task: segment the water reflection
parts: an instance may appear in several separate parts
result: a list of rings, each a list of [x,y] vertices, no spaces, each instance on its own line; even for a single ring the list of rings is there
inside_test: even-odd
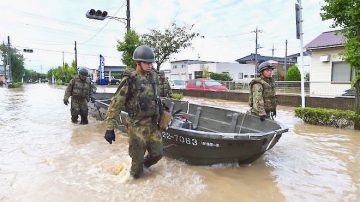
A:
[[[128,154],[128,145],[126,137],[118,135],[115,144],[109,145],[103,138],[105,127],[103,123],[90,118],[89,125],[71,124],[69,107],[62,104],[64,87],[51,86],[45,84],[27,85],[22,89],[12,89],[0,88],[0,201],[360,201],[360,135],[358,131],[303,124],[301,120],[294,117],[293,108],[279,106],[277,120],[289,127],[290,131],[284,134],[276,146],[251,165],[241,166],[234,164],[207,166],[190,166],[176,160],[165,158],[149,170],[145,170],[143,178],[133,181],[129,175],[130,158]],[[244,112],[249,109],[246,103],[185,97],[186,99],[197,103],[224,107],[234,110]],[[104,87],[103,91],[113,91]]]

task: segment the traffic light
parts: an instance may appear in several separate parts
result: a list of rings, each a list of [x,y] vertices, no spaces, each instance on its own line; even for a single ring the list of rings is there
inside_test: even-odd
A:
[[[33,49],[23,49],[23,52],[33,53]]]
[[[86,17],[92,19],[100,20],[104,20],[107,16],[108,15],[107,11],[103,11],[99,10],[95,11],[95,9],[93,9],[89,10],[86,14]]]
[[[301,15],[301,8],[299,4],[297,3],[295,3],[296,20],[296,38],[299,39],[300,39],[301,31],[301,22],[302,24],[301,20],[302,16]]]

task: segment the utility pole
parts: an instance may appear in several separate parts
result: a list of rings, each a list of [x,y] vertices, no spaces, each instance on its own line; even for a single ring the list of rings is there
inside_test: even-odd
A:
[[[305,108],[305,101],[304,82],[304,77],[303,58],[303,38],[302,21],[303,23],[302,16],[302,11],[301,0],[296,0],[297,2],[295,3],[296,19],[296,35],[297,39],[300,39],[300,54],[301,60],[300,64],[301,82],[301,92],[302,108]]]
[[[284,67],[284,77],[286,75],[287,69],[287,46],[288,42],[286,39],[285,44],[285,52]]]
[[[11,61],[11,47],[10,40],[10,36],[8,36],[8,48],[7,61],[7,65],[9,65],[9,73],[8,78],[9,76],[9,82],[12,82],[12,77],[11,66],[12,68]]]
[[[255,43],[255,73],[254,77],[256,77],[257,72],[258,60],[258,51],[256,51],[260,48],[258,42],[258,33],[261,33],[262,31],[263,30],[259,30],[257,26],[255,31],[251,31],[256,34]]]
[[[274,43],[273,46],[271,50],[272,50],[272,57],[274,57],[274,52],[276,49],[274,47]]]
[[[63,68],[63,70],[65,66],[64,61],[64,50],[62,53],[62,58]]]
[[[126,13],[127,19],[126,17],[127,25],[127,32],[131,31],[130,30],[130,0],[127,0],[127,9]]]
[[[77,71],[77,44],[75,40],[75,49],[74,47],[75,53],[75,67]]]

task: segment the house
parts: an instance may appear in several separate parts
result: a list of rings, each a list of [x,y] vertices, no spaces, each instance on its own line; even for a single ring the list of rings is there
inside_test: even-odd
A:
[[[193,60],[176,60],[178,61],[174,61],[170,62],[171,66],[171,71],[169,79],[172,80],[184,80],[193,79],[193,73],[188,71],[188,66],[192,64],[205,64],[216,63],[214,62],[209,61]]]
[[[309,74],[310,70],[311,60],[311,53],[310,51],[306,51],[304,52],[303,53],[303,61],[304,75]],[[294,54],[287,56],[287,59],[293,61],[295,64],[299,69],[300,71],[300,66],[301,60],[300,53],[295,53],[297,54]],[[287,67],[288,68],[289,68],[288,64]]]
[[[259,54],[257,54],[251,53],[251,54],[241,58],[234,60],[240,64],[260,64],[263,62],[268,61],[272,61],[272,62],[276,68],[276,71],[280,71],[283,77],[285,73],[285,68],[284,66],[285,62],[285,58],[268,56],[263,56]],[[289,66],[296,63],[295,62],[292,58],[288,58],[287,56],[287,60],[286,62],[287,66]],[[254,69],[253,72],[255,72],[256,67],[254,65]]]
[[[0,65],[0,85],[2,82],[2,84],[6,82],[5,75],[5,69],[4,65]]]
[[[344,49],[345,36],[338,34],[337,35],[336,31],[327,31],[329,32],[324,32],[314,39],[308,44],[304,47],[311,52],[310,85],[310,95],[319,95],[334,96],[339,95],[345,90],[351,88],[351,81],[355,75],[350,65],[344,61],[340,54]]]
[[[183,60],[171,62],[171,71],[170,78],[171,80],[178,79],[185,80],[197,78],[202,77],[204,71],[212,72],[217,73],[227,73],[234,81],[248,83],[254,78],[254,73],[255,65],[251,64],[242,64],[226,62],[214,62],[194,60]]]

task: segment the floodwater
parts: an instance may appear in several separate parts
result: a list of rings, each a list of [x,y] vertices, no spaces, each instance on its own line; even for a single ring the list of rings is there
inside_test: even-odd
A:
[[[130,159],[127,152],[128,146],[126,137],[118,135],[115,144],[110,145],[102,138],[106,128],[103,123],[92,118],[89,119],[89,125],[71,124],[69,108],[62,103],[64,88],[45,84],[25,85],[22,89],[0,88],[0,201],[28,201],[32,202],[43,201],[191,201],[324,201],[360,201],[360,132],[349,129],[338,129],[304,124],[300,119],[294,117],[293,108],[279,106],[277,120],[289,127],[289,132],[285,133],[277,145],[252,164],[240,166],[236,164],[205,166],[190,166],[176,160],[165,158],[145,172],[143,178],[133,181],[129,175]],[[242,112],[248,109],[246,103],[185,97],[189,101],[230,108]]]

